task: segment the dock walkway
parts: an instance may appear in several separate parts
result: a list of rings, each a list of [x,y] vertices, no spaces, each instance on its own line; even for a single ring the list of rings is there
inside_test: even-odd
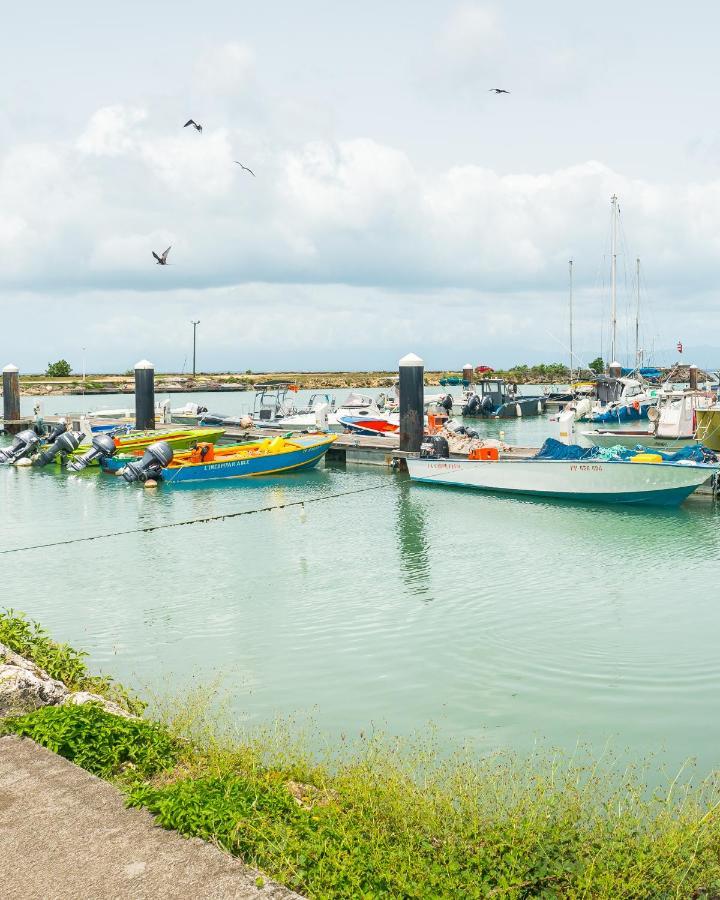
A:
[[[116,788],[27,739],[0,737],[0,881],[2,895],[20,900],[115,900],[120,897],[135,900],[193,897],[216,900],[265,897],[269,900],[290,900],[298,895],[266,879],[262,887],[256,886],[257,872],[246,867],[237,859],[200,840],[188,839],[154,825],[151,815],[143,810],[125,808],[121,794]]]

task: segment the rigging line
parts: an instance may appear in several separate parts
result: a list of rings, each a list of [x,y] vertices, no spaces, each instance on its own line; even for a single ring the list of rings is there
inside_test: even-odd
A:
[[[30,551],[87,542],[132,534],[153,532],[164,529],[198,524],[202,524],[249,515],[308,504],[390,487],[392,483],[388,483],[332,494],[247,510],[232,512],[177,522],[154,525],[108,533],[45,543],[10,549],[0,550],[0,555]]]

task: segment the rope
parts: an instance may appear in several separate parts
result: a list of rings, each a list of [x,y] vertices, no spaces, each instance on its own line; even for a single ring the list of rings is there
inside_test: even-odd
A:
[[[142,527],[120,531],[58,541],[4,550],[0,550],[0,555],[10,554],[87,542],[140,533],[147,533],[172,528],[213,522],[282,509],[335,499],[355,494],[388,488],[392,484],[382,484],[348,491],[275,505],[176,522]]]

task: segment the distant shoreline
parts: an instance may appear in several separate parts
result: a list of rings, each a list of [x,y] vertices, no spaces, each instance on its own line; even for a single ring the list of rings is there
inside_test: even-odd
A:
[[[269,372],[245,374],[229,373],[203,373],[194,377],[181,374],[156,373],[155,388],[157,393],[229,392],[252,391],[253,385],[272,382],[287,382],[295,384],[302,390],[379,388],[384,389],[392,388],[398,373],[389,372]],[[27,375],[20,378],[21,396],[134,394],[134,376],[130,374],[87,374],[83,384],[83,377],[74,375],[62,378],[52,378],[42,375]],[[441,378],[454,373],[425,371],[425,384],[429,386],[439,386]],[[547,378],[535,380],[528,377],[522,383],[533,384],[547,383]],[[498,377],[504,377],[504,373],[497,372]]]

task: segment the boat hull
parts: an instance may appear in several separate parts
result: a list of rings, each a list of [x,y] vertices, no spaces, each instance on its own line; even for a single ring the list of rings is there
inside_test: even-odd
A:
[[[192,482],[213,481],[221,479],[270,476],[293,471],[299,471],[315,467],[323,457],[335,439],[324,437],[320,440],[315,437],[304,440],[293,441],[295,448],[284,452],[239,459],[219,459],[214,461],[189,465],[171,466],[163,470],[163,480],[170,484]]]
[[[407,459],[411,480],[441,485],[472,488],[488,491],[600,503],[674,506],[681,503],[716,471],[715,466],[674,464],[553,460],[503,460],[493,462],[446,459]]]
[[[712,450],[720,451],[720,409],[716,408],[712,408],[704,410],[700,409],[696,410],[697,418],[697,430],[696,435],[697,441]]]
[[[592,413],[588,416],[586,420],[593,423],[616,423],[643,420],[648,418],[648,410],[656,405],[656,400],[651,402],[639,403],[637,408],[631,405],[625,405],[604,411]]]
[[[476,415],[468,414],[462,415],[466,404],[465,400],[453,401],[453,414],[465,418],[500,418],[504,419],[539,416],[545,412],[547,401],[545,397],[536,396],[532,397],[521,397],[503,404],[490,413]]]

